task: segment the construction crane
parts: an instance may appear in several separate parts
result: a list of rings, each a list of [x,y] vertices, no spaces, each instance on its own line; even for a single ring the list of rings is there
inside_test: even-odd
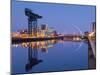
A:
[[[28,34],[30,38],[34,32],[35,37],[37,37],[37,20],[42,18],[43,17],[39,15],[32,12],[33,11],[27,8],[25,8],[25,14],[28,18]],[[25,69],[26,67],[26,71],[28,71],[34,66],[40,63],[41,62],[43,61],[41,60],[39,60],[38,57],[38,52],[37,48],[33,49],[32,48],[32,44],[30,41],[28,51],[28,64],[27,62]]]
[[[39,15],[32,12],[33,11],[27,8],[25,8],[25,14],[28,18],[28,32],[29,36],[33,36],[32,35],[33,32],[36,38],[37,35],[37,19],[41,19],[43,17]]]

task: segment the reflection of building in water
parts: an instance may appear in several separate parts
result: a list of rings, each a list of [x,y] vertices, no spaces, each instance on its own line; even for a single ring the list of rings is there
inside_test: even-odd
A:
[[[39,63],[43,61],[39,59],[38,58],[38,52],[37,48],[32,49],[34,48],[32,48],[32,43],[29,43],[28,50],[28,62],[25,67],[26,71],[28,71],[32,69],[33,66],[34,68],[34,66],[39,64]]]
[[[50,48],[54,46],[54,44],[55,44],[59,41],[57,40],[46,40],[48,41],[43,41],[31,42],[31,46],[32,44],[31,48],[33,49],[37,48],[37,49],[42,51],[43,52],[48,52],[48,48]],[[13,45],[14,47],[21,46],[27,48],[30,46],[30,42],[26,42],[24,43]]]
[[[29,71],[30,70],[35,66],[42,62],[44,60],[39,59],[38,56],[38,51],[41,50],[43,52],[48,52],[48,48],[53,47],[53,45],[57,43],[59,41],[55,40],[50,40],[46,41],[42,41],[34,42],[30,42],[18,44],[13,45],[13,46],[17,46],[15,47],[20,46],[27,48],[28,48],[28,61],[26,65],[25,66],[26,71]]]

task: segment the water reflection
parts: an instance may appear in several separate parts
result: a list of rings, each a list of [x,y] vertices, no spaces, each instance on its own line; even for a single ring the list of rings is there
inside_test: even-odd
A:
[[[39,63],[43,61],[40,59],[38,59],[38,55],[37,44],[33,50],[32,45],[32,43],[29,43],[28,46],[28,62],[25,67],[26,71],[28,71],[33,68],[31,67],[35,67],[34,66],[39,64]]]
[[[57,40],[53,39],[55,40],[38,41],[18,43],[16,44],[12,44],[13,48],[13,64],[14,62],[13,67],[15,73],[19,73],[24,72],[22,73],[35,72],[40,72],[51,71],[68,70],[85,69],[89,68],[89,66],[88,65],[95,67],[95,62],[93,57],[92,62],[91,61],[90,57],[89,57],[92,50],[91,51],[90,46],[88,42],[89,41],[84,40],[78,41],[80,40],[69,40],[71,41],[65,40]],[[16,64],[21,66],[21,69],[17,68]],[[41,55],[44,53],[49,53],[47,54],[45,55]],[[76,49],[80,49],[77,51],[76,53]],[[67,62],[68,63],[63,63],[63,62]],[[81,42],[82,44],[80,47]],[[57,65],[56,66],[56,67],[53,66]],[[83,61],[85,62],[80,62]],[[48,51],[49,49],[49,52]],[[93,53],[92,54],[93,56]],[[20,57],[22,58],[19,58]],[[64,69],[61,69],[62,68]]]
[[[44,41],[30,42],[26,42],[18,44],[13,44],[13,47],[17,47],[20,46],[24,48],[27,48],[35,50],[36,49],[41,50],[43,52],[48,52],[48,48],[54,47],[54,43],[55,44],[59,42],[64,42],[61,40],[46,40],[48,41]]]
[[[38,64],[43,62],[43,60],[38,58],[38,51],[41,50],[43,52],[47,53],[48,52],[48,48],[50,48],[54,46],[54,44],[58,43],[58,40],[46,40],[48,41],[44,41],[30,42],[26,42],[19,44],[13,44],[13,47],[17,47],[20,46],[24,48],[28,48],[28,59],[26,60],[28,60],[26,65],[25,66],[25,70],[27,71],[31,70],[34,66],[38,65]],[[60,39],[59,42],[62,42]]]

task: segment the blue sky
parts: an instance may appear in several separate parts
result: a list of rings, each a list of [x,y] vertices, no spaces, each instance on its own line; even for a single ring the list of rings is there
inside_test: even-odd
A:
[[[91,31],[92,26],[91,23],[95,21],[95,6],[91,6],[87,5],[88,6],[83,5],[79,5],[65,4],[46,3],[30,2],[19,2],[13,1],[12,4],[12,31],[14,31],[14,32],[18,30],[23,29],[28,27],[27,24],[28,26],[27,21],[27,16],[25,16],[24,10],[25,8],[29,8],[29,9],[33,10],[33,12],[38,14],[42,16],[43,16],[43,18],[39,20],[38,21],[38,25],[44,24],[48,24],[49,27],[53,27],[56,30],[61,33],[79,33],[80,31],[84,32],[85,31]]]

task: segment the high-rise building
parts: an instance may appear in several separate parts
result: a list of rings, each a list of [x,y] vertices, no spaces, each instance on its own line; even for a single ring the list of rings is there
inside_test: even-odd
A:
[[[46,30],[47,29],[47,25],[46,24],[42,24],[41,26],[41,30]]]
[[[96,31],[96,22],[93,22],[92,25],[92,30],[93,32]]]

